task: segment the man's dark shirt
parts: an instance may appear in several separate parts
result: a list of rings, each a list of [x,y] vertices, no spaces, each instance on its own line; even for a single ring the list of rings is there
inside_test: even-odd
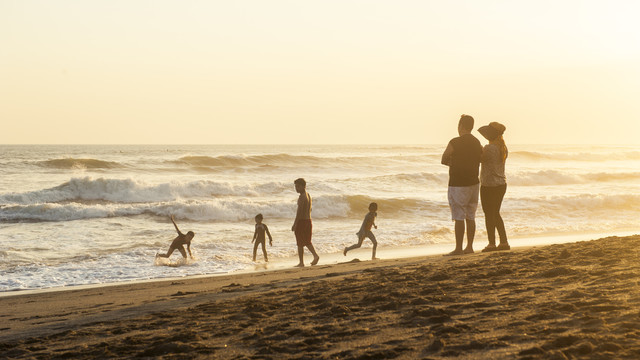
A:
[[[481,161],[482,151],[482,146],[477,138],[470,134],[466,134],[452,139],[449,144],[453,146],[453,151],[449,168],[449,186],[458,187],[471,186],[479,183],[479,165]]]

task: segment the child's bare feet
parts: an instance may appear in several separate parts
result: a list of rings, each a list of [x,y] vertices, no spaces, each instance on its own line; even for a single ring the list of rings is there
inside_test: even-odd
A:
[[[317,264],[319,260],[319,256],[316,256],[312,262],[311,263],[312,266]]]

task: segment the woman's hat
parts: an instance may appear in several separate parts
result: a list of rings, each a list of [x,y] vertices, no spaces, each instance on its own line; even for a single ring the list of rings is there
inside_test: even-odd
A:
[[[478,133],[479,131],[486,139],[490,141],[494,140],[500,136],[502,136],[506,128],[505,126],[497,122],[491,122],[489,125],[483,126],[478,129]]]

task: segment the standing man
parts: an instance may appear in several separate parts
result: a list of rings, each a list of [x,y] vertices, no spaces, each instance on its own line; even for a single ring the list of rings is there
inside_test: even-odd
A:
[[[319,258],[311,241],[312,233],[312,224],[310,215],[312,204],[312,200],[310,196],[306,191],[306,182],[303,178],[299,178],[294,181],[295,189],[300,195],[297,202],[297,211],[295,220],[292,229],[295,234],[299,258],[299,264],[295,267],[304,267],[304,247],[306,246],[313,255],[314,259],[311,263],[311,265],[317,265]]]
[[[478,139],[471,134],[474,124],[473,116],[462,115],[459,121],[458,128],[459,137],[453,138],[449,143],[442,157],[442,164],[449,166],[448,199],[452,214],[452,218],[455,222],[455,231],[456,245],[455,250],[447,255],[457,255],[473,253],[473,242],[476,228],[475,215],[478,203],[479,187],[479,167],[482,155],[482,147]],[[466,249],[462,248],[465,232],[465,224],[466,222],[467,244]]]

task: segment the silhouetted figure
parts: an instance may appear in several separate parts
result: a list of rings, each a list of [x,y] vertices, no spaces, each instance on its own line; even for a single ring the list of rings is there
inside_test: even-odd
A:
[[[266,241],[265,232],[269,238],[270,246],[272,246],[272,237],[266,224],[262,224],[263,218],[263,214],[259,214],[255,216],[255,223],[256,221],[255,229],[252,241],[254,243],[253,252],[253,261],[256,262],[256,256],[258,245],[261,244],[264,258],[265,262],[268,262],[268,259],[266,249]]]
[[[481,186],[480,191],[482,207],[485,215],[485,220],[489,244],[482,250],[484,252],[510,249],[503,220],[500,214],[500,209],[507,187],[505,171],[505,165],[508,154],[508,150],[503,137],[503,134],[506,129],[504,125],[492,121],[489,125],[481,127],[477,130],[490,142],[483,149],[481,172],[480,171]],[[499,235],[500,242],[497,247],[495,235],[496,228]]]
[[[185,252],[184,245],[187,245],[187,249],[190,257],[193,258],[190,248],[191,241],[195,235],[193,231],[188,231],[187,234],[183,234],[179,229],[176,224],[172,214],[171,220],[175,228],[179,235],[173,240],[167,253],[165,254],[156,254],[156,257],[160,257],[167,258],[177,249],[182,254],[183,258],[187,259],[187,253]]]
[[[456,255],[473,253],[473,242],[476,228],[475,217],[478,203],[479,187],[479,166],[482,154],[482,147],[478,139],[471,134],[474,124],[474,118],[468,115],[462,115],[458,124],[458,130],[459,136],[451,140],[443,154],[441,163],[449,167],[449,176],[448,199],[452,214],[452,218],[455,222],[455,229],[456,245],[455,250],[447,255]],[[465,249],[462,248],[465,234],[465,224],[466,222],[467,245]]]
[[[371,230],[372,227],[377,228],[375,224],[375,220],[377,216],[377,210],[378,208],[377,203],[373,202],[369,206],[369,212],[366,214],[360,229],[356,234],[358,237],[358,243],[351,246],[345,248],[343,252],[344,256],[346,256],[348,251],[361,247],[363,242],[365,238],[369,238],[373,242],[372,256],[372,260],[377,260],[376,256],[377,242],[375,237]]]
[[[312,206],[312,200],[310,196],[306,191],[306,182],[303,178],[299,178],[294,181],[295,189],[300,195],[297,202],[297,211],[295,220],[292,229],[295,234],[299,259],[299,263],[296,267],[304,267],[304,247],[307,247],[314,257],[314,259],[311,263],[311,265],[315,265],[319,262],[319,257],[311,241],[312,235],[312,223],[310,214]]]

